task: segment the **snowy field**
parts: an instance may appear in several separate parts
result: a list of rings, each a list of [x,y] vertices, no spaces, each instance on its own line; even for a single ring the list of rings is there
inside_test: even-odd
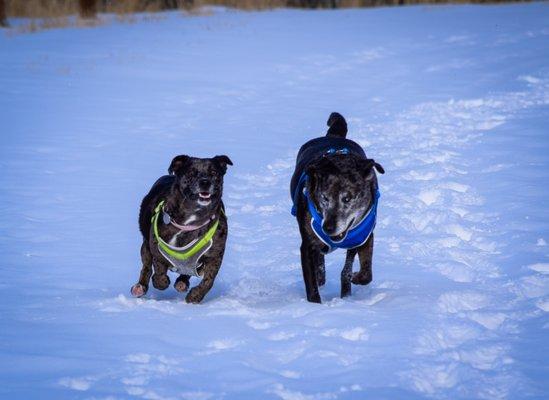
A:
[[[427,399],[541,399],[549,397],[549,5],[535,5],[410,7],[330,11],[237,12],[218,9],[211,15],[187,17],[177,13],[125,23],[109,21],[98,27],[50,30],[32,34],[0,33],[0,166],[0,236],[2,301],[0,305],[0,399]],[[367,287],[353,287],[352,298],[339,299],[339,274],[345,256],[340,250],[327,258],[328,284],[322,289],[323,305],[306,303],[298,252],[300,241],[296,223],[290,214],[289,182],[297,150],[305,140],[324,133],[329,112],[338,111],[348,118],[350,133],[388,172],[380,178],[382,192],[374,255],[374,282]],[[129,288],[137,279],[140,266],[137,218],[140,199],[177,153],[207,157],[227,153],[235,164],[227,173],[224,197],[229,217],[229,240],[225,259],[215,286],[201,305],[187,305],[172,287],[163,292],[152,289],[144,300],[129,297]]]

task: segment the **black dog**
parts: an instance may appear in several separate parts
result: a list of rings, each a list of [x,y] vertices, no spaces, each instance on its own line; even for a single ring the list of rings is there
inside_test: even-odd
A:
[[[347,127],[345,119],[339,113],[332,113],[328,120],[329,129],[325,137],[316,138],[304,144],[299,151],[290,190],[294,205],[292,212],[297,218],[302,240],[301,249],[301,259],[303,274],[308,301],[321,303],[318,287],[325,284],[325,272],[324,255],[338,248],[348,249],[344,267],[341,273],[341,298],[351,294],[351,283],[365,285],[372,281],[373,230],[375,226],[379,193],[376,172],[384,173],[382,166],[366,156],[362,148],[356,142],[346,139]],[[360,271],[352,274],[352,264],[358,251],[360,262]]]
[[[173,286],[181,293],[188,289],[190,276],[200,276],[203,280],[186,295],[186,302],[199,303],[212,287],[222,262],[228,230],[227,220],[222,202],[223,178],[229,165],[234,165],[227,156],[218,156],[208,159],[195,158],[180,154],[172,160],[169,170],[170,175],[159,178],[141,203],[139,218],[140,230],[143,236],[143,243],[141,247],[142,268],[138,283],[131,288],[131,294],[139,298],[147,292],[153,264],[152,284],[156,289],[164,290],[169,286],[170,280],[167,274],[168,269],[180,274]]]

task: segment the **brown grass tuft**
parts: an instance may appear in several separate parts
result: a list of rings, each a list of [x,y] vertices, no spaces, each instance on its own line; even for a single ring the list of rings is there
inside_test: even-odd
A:
[[[487,3],[508,2],[514,0],[0,0],[0,25],[7,24],[7,17],[23,17],[37,19],[48,19],[48,21],[30,23],[37,29],[41,26],[53,27],[66,26],[66,21],[62,22],[67,16],[80,14],[84,18],[94,17],[96,12],[103,13],[114,13],[123,16],[125,20],[130,19],[129,15],[138,12],[155,12],[170,9],[185,9],[189,15],[200,14],[200,7],[206,5],[218,5],[251,10],[287,7],[312,8],[329,8],[368,7],[413,4],[469,3]]]
[[[0,0],[0,27],[7,27],[7,18],[5,4],[5,0]]]

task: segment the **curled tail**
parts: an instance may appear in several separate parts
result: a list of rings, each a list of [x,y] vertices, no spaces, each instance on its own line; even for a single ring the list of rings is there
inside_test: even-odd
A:
[[[326,136],[338,137],[345,138],[347,133],[347,124],[345,119],[340,113],[334,112],[330,114],[328,119],[327,124],[329,128]]]

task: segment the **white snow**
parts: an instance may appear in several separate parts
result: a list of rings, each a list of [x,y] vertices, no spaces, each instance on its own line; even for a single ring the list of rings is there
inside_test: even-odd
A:
[[[418,196],[419,199],[428,206],[432,205],[433,204],[437,201],[441,194],[440,191],[436,190],[425,190],[427,191],[422,191]]]
[[[91,384],[91,382],[85,378],[63,378],[59,380],[59,384],[68,388],[73,389],[79,391],[86,391],[90,388]]]
[[[513,5],[418,7],[306,11],[292,10],[245,12],[216,8],[208,15],[163,14],[158,18],[138,15],[131,24],[105,17],[98,27],[55,29],[26,35],[9,30],[0,34],[0,110],[2,141],[0,148],[0,240],[3,300],[0,304],[0,397],[12,399],[425,399],[539,399],[548,397],[547,358],[549,315],[549,212],[549,71],[549,8],[541,3]],[[325,121],[331,111],[339,111],[349,119],[349,137],[364,145],[368,155],[384,165],[374,257],[374,280],[368,287],[354,286],[351,298],[339,299],[339,274],[345,257],[341,251],[327,257],[327,280],[321,305],[306,303],[300,264],[298,228],[290,213],[289,182],[299,145],[325,131]],[[163,292],[152,288],[144,299],[132,299],[128,290],[138,277],[140,265],[137,219],[140,200],[177,154],[204,156],[228,154],[234,163],[226,175],[224,199],[229,219],[229,236],[224,262],[213,289],[201,305],[188,305],[172,287]]]
[[[355,328],[347,329],[343,330],[337,329],[331,329],[321,332],[322,336],[333,337],[340,337],[349,341],[368,340],[370,336],[367,334],[365,329],[361,327],[357,327]]]
[[[549,263],[537,263],[528,266],[531,270],[544,274],[549,274]]]

